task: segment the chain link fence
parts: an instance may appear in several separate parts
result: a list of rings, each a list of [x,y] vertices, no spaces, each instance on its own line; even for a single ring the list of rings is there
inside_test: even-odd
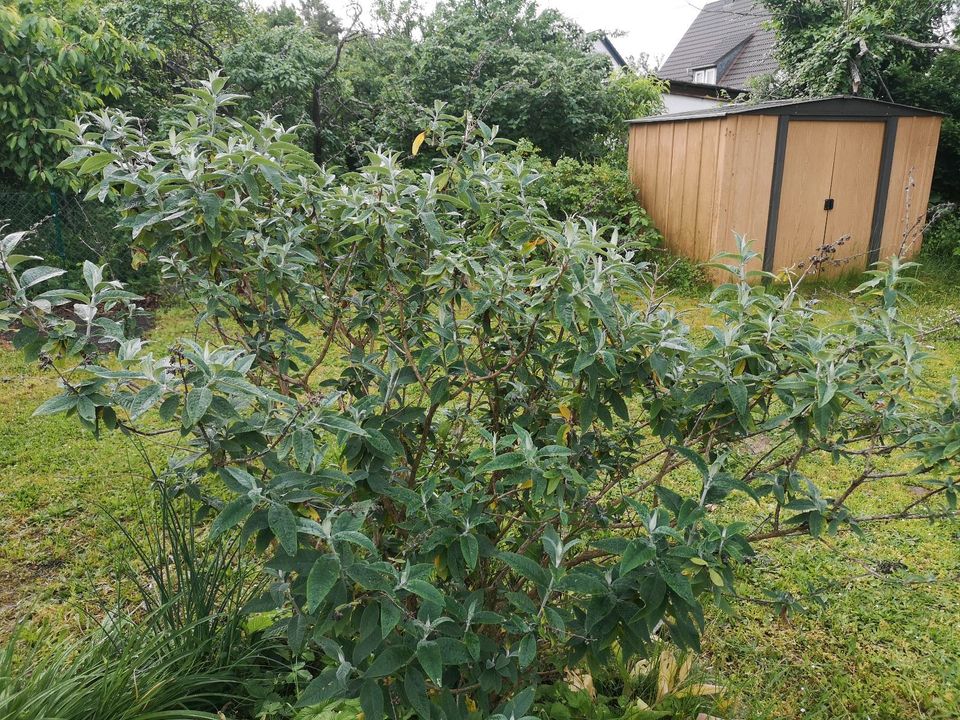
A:
[[[94,201],[85,202],[79,194],[56,191],[18,190],[7,186],[0,186],[0,221],[8,222],[7,233],[32,228],[36,230],[35,235],[21,246],[21,252],[42,257],[52,264],[57,264],[68,271],[68,280],[79,273],[84,260],[109,264],[112,277],[133,285],[144,280],[144,273],[133,270],[131,264],[129,231],[117,230],[118,215],[112,206]]]

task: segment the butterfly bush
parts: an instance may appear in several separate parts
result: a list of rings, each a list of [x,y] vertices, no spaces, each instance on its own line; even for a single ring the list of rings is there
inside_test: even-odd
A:
[[[407,156],[379,149],[357,171],[336,173],[317,166],[288,129],[267,116],[248,123],[229,115],[236,96],[214,75],[185,96],[167,136],[145,137],[137,119],[113,110],[84,116],[60,129],[74,149],[61,167],[98,198],[118,205],[137,260],[156,260],[196,318],[194,335],[168,343],[137,338],[138,298],[107,278],[109,269],[86,263],[84,289],[43,289],[61,272],[15,250],[30,231],[7,234],[0,245],[3,279],[0,321],[18,348],[60,374],[62,390],[36,412],[70,414],[111,443],[128,434],[173,450],[163,478],[213,507],[210,538],[237,531],[261,556],[270,589],[246,609],[268,615],[296,653],[311,648],[316,658],[300,704],[358,697],[367,717],[524,717],[538,684],[562,677],[564,669],[646,654],[654,635],[694,649],[704,624],[704,599],[726,607],[736,602],[733,570],[766,538],[855,531],[871,520],[849,506],[859,490],[873,482],[899,482],[916,470],[925,495],[888,518],[951,514],[960,431],[956,397],[918,392],[925,351],[901,313],[905,266],[896,261],[868,274],[850,317],[831,325],[791,285],[775,292],[746,273],[750,248],[727,260],[728,280],[705,302],[706,330],[693,334],[660,286],[657,269],[639,261],[631,240],[581,218],[555,219],[530,194],[538,178],[491,127],[435,109]],[[808,459],[833,462],[842,484],[803,472]],[[896,452],[916,458],[911,471],[889,472],[883,461]]]

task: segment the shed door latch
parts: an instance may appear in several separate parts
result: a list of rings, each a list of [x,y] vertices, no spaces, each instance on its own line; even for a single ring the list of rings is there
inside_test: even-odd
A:
[[[834,209],[835,201],[833,198],[827,198],[824,202],[824,210],[829,211]]]

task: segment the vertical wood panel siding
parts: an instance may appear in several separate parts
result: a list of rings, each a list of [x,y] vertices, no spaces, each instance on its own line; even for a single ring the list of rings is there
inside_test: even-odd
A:
[[[711,225],[716,204],[718,139],[721,125],[720,119],[703,122],[642,124],[632,126],[630,134],[629,173],[636,188],[638,200],[648,211],[657,227],[664,235],[667,247],[671,252],[703,260],[712,257]]]
[[[921,231],[925,223],[937,147],[942,119],[938,117],[899,118],[896,144],[879,257],[881,261],[905,251],[906,257],[913,257],[920,249]]]
[[[707,259],[714,255],[713,226],[718,203],[720,143],[722,120],[707,120],[700,124],[702,128],[702,137],[701,154],[698,171],[698,179],[699,187],[694,228],[694,243],[690,257],[700,260]]]
[[[686,166],[688,160],[687,147],[687,137],[688,123],[676,123],[673,130],[673,140],[671,144],[671,171],[668,196],[665,210],[667,218],[667,226],[675,240],[681,247],[686,247],[684,238],[685,234],[682,219],[684,181]]]
[[[684,164],[682,181],[683,193],[680,215],[680,229],[679,240],[680,244],[687,248],[689,253],[696,253],[697,239],[697,206],[700,201],[700,178],[702,151],[703,123],[687,123],[686,152],[687,158]]]
[[[786,268],[799,268],[801,263],[807,263],[823,242],[826,232],[827,215],[823,210],[823,200],[829,196],[837,141],[837,123],[792,120],[789,124],[783,174],[783,181],[776,242],[772,270],[777,273]]]
[[[724,160],[712,254],[736,250],[736,235],[741,235],[751,242],[753,249],[762,252],[767,224],[776,147],[777,118],[773,116],[759,116],[739,115],[726,118],[727,130],[724,134]],[[760,269],[760,259],[756,258],[750,269]]]
[[[826,264],[820,275],[824,277],[835,277],[865,269],[868,258],[873,216],[879,178],[885,126],[885,122],[873,121],[869,122],[844,122],[834,123],[838,126],[836,151],[829,197],[835,198],[835,207],[827,215],[825,243],[835,243],[842,237],[848,238],[832,257],[838,262]]]

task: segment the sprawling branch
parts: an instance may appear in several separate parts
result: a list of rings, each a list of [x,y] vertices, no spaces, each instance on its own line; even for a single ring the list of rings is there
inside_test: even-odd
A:
[[[921,49],[937,50],[960,51],[960,44],[945,42],[926,42],[918,41],[903,35],[895,34],[888,34],[887,39],[916,48]]]

